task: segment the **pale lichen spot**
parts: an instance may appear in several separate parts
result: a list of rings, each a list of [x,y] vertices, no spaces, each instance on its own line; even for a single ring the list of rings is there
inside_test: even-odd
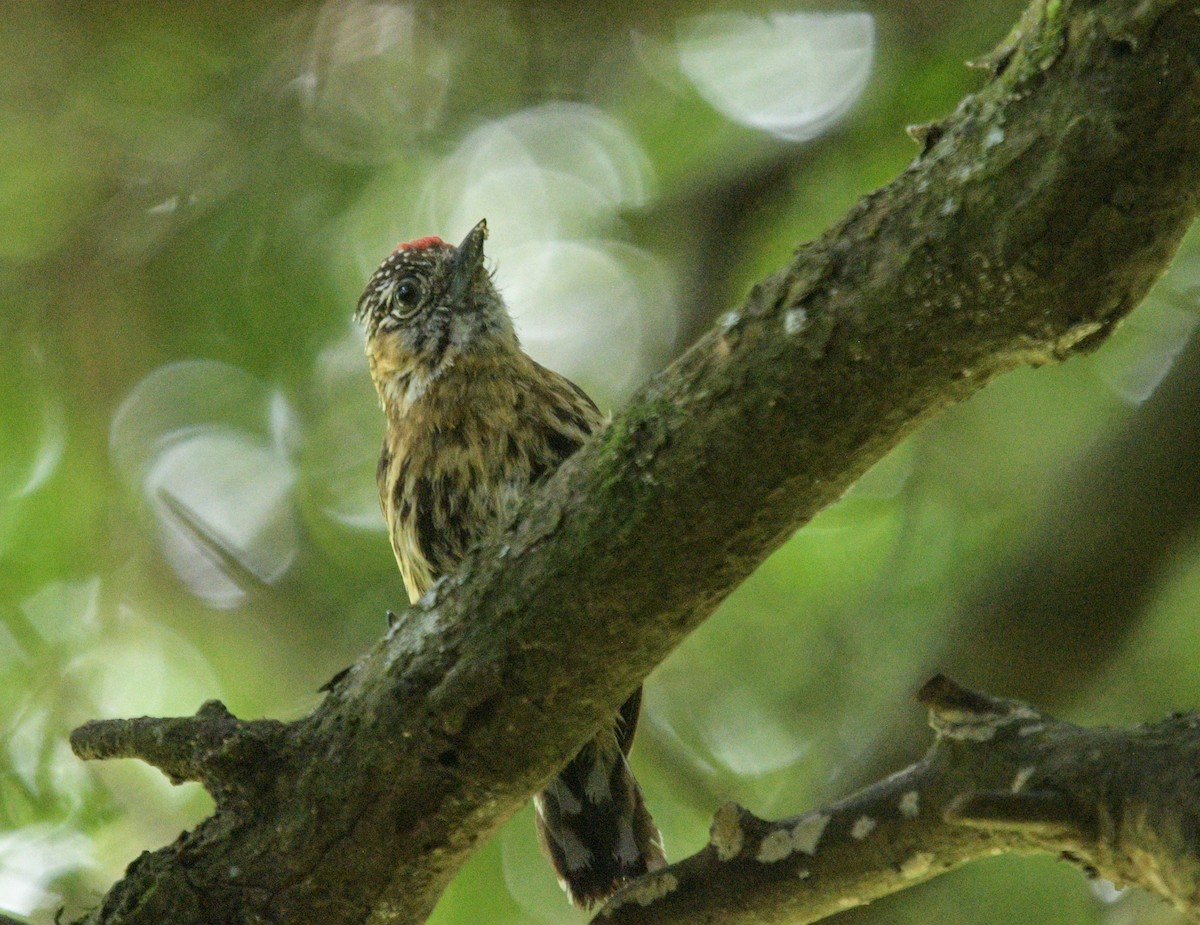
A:
[[[678,880],[675,875],[665,872],[652,876],[642,877],[624,890],[602,910],[603,916],[610,917],[625,904],[634,903],[643,907],[649,906],[678,888]]]
[[[727,333],[733,329],[740,321],[740,317],[736,311],[728,311],[719,318],[719,325],[722,333]]]
[[[920,809],[920,796],[917,790],[912,790],[903,794],[898,804],[898,808],[902,816],[909,819],[915,818],[919,815]]]
[[[1027,766],[1020,769],[1015,776],[1011,785],[1011,792],[1015,794],[1020,792],[1025,786],[1036,771],[1035,766]]]
[[[856,820],[851,829],[851,836],[857,840],[861,840],[867,837],[877,827],[877,823],[871,816],[863,815]]]
[[[983,146],[984,150],[988,150],[1000,144],[1004,141],[1004,131],[998,126],[993,126],[988,132],[984,139]]]
[[[228,876],[230,880],[236,879],[241,876],[241,868],[235,865],[229,868],[228,872]]]
[[[727,861],[739,856],[744,845],[744,832],[741,825],[737,804],[730,802],[719,807],[714,816],[710,834],[710,843],[716,851],[719,860]]]
[[[994,738],[1000,728],[1012,723],[1030,720],[1037,721],[1042,719],[1042,715],[1032,708],[1018,703],[1002,711],[988,711],[952,708],[931,710],[930,722],[938,734],[946,738],[964,741],[986,742]]]
[[[784,326],[786,334],[790,336],[798,335],[804,331],[808,324],[807,314],[804,308],[795,308],[787,311],[784,316]]]
[[[806,880],[812,876],[811,871],[806,868],[800,868],[797,872],[798,879],[802,880]]]
[[[955,180],[962,181],[966,181],[979,171],[980,166],[970,161],[952,172],[952,176]]]
[[[1047,724],[1042,722],[1025,725],[1019,728],[1017,734],[1022,737],[1036,734],[1042,732],[1047,728]]]
[[[761,863],[773,863],[788,857],[793,851],[793,841],[791,833],[786,829],[778,829],[771,832],[761,840],[755,859]]]
[[[822,813],[813,813],[802,818],[793,829],[791,835],[793,845],[795,850],[811,856],[815,854],[820,840],[831,818],[830,814]]]
[[[925,876],[931,871],[934,855],[928,852],[918,852],[900,864],[900,874],[907,879],[917,879]]]

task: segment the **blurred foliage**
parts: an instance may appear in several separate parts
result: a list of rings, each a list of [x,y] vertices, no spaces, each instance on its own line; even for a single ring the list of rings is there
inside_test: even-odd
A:
[[[199,787],[171,788],[156,772],[130,761],[81,766],[65,746],[68,730],[90,717],[188,713],[215,696],[241,716],[299,717],[318,701],[317,686],[369,645],[404,596],[374,501],[373,468],[382,426],[350,315],[364,279],[397,240],[429,233],[458,236],[484,214],[492,226],[491,252],[528,348],[613,408],[722,307],[915,155],[902,127],[947,113],[980,79],[961,64],[996,44],[1020,11],[1014,2],[859,2],[843,20],[794,18],[802,9],[748,2],[736,11],[690,2],[544,5],[528,3],[7,4],[0,39],[0,417],[0,907],[45,923],[61,902],[71,914],[92,905],[131,859],[200,820],[211,805]],[[1148,304],[1093,358],[1009,376],[926,427],[780,551],[649,680],[637,766],[673,858],[698,848],[717,803],[736,798],[764,816],[798,812],[831,786],[867,745],[883,706],[912,692],[921,655],[943,629],[949,604],[1018,540],[1061,474],[1150,394],[1195,325],[1196,248],[1190,243]],[[1081,718],[1129,723],[1200,703],[1200,641],[1193,612],[1200,586],[1196,550],[1175,562],[1130,649],[1081,701]],[[1038,923],[1134,921],[1129,899],[1092,889],[1074,870],[1048,860],[1003,859],[936,881],[905,906],[905,921]],[[472,861],[437,910],[441,924],[577,920],[536,851],[526,810]],[[747,174],[780,162],[787,180],[739,201]],[[740,207],[726,216],[686,208],[715,189]],[[719,260],[726,271],[696,298],[693,268]]]

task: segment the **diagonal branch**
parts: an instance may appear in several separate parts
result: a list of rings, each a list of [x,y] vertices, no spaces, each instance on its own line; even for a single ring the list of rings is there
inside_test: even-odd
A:
[[[486,542],[400,621],[312,715],[280,730],[270,754],[271,782],[250,801],[227,805],[168,849],[142,855],[86,922],[420,922],[475,847],[516,810],[613,711],[629,692],[771,552],[923,420],[1014,366],[1058,359],[1099,344],[1162,272],[1200,205],[1200,21],[1190,0],[1038,0],[994,66],[993,80],[925,138],[926,150],[894,183],[862,200],[840,224],[797,253],[793,263],[754,288],[744,303],[636,396],[628,409],[529,499],[505,534]]]
[[[1200,753],[1200,715],[1177,716],[1128,730],[1078,728],[1020,703],[979,694],[938,675],[920,693],[938,738],[923,761],[831,806],[789,819],[766,823],[731,803],[716,814],[709,844],[698,854],[639,880],[615,896],[593,921],[625,925],[719,921],[725,924],[786,922],[803,925],[918,884],[976,859],[1008,852],[1052,851],[1079,865],[1090,875],[1138,885],[1165,898],[1194,919],[1200,919],[1200,841],[1194,823],[1200,808],[1192,773]]]

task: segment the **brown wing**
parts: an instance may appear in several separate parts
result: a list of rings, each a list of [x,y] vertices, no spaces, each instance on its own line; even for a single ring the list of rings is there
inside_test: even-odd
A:
[[[528,403],[527,422],[531,431],[531,459],[530,484],[536,484],[546,478],[580,447],[603,423],[603,417],[594,402],[581,388],[562,375],[534,363],[534,367],[540,381],[536,390],[536,400]]]
[[[426,520],[413,517],[414,499],[407,497],[404,489],[407,484],[406,471],[397,471],[394,465],[395,459],[385,437],[377,468],[376,477],[380,506],[389,530],[392,547],[411,603],[415,603],[433,583],[434,577],[425,550],[415,535],[415,531]],[[399,468],[403,470],[407,467],[403,461]],[[422,510],[429,511],[428,505]]]
[[[385,437],[377,465],[376,478],[380,507],[386,521],[389,520],[387,504],[388,486],[388,477],[392,457]]]

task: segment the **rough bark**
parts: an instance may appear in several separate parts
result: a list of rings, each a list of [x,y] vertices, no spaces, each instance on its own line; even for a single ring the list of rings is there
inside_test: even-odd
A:
[[[1138,884],[1200,922],[1200,797],[1193,774],[1200,755],[1200,714],[1179,715],[1134,729],[1082,728],[1057,720],[1025,704],[979,694],[938,675],[919,694],[938,738],[922,761],[832,805],[784,820],[767,822],[730,803],[717,812],[708,845],[699,853],[646,877],[617,894],[593,921],[623,925],[711,922],[805,925],[917,884],[979,858],[1010,852],[1051,852],[1117,884]]]
[[[992,79],[949,118],[923,132],[924,152],[894,183],[862,200],[845,219],[753,291],[690,351],[641,390],[628,408],[528,500],[507,532],[485,543],[402,619],[310,716],[290,724],[241,723],[214,706],[161,728],[180,742],[178,755],[146,719],[135,733],[107,723],[77,731],[76,748],[93,757],[140,754],[175,775],[201,778],[218,800],[214,815],[168,848],[142,855],[85,921],[93,923],[420,922],[473,849],[515,811],[617,707],[630,691],[772,551],[923,420],[1014,366],[1058,359],[1099,344],[1162,272],[1200,205],[1200,21],[1192,1],[1037,1],[991,64]]]

